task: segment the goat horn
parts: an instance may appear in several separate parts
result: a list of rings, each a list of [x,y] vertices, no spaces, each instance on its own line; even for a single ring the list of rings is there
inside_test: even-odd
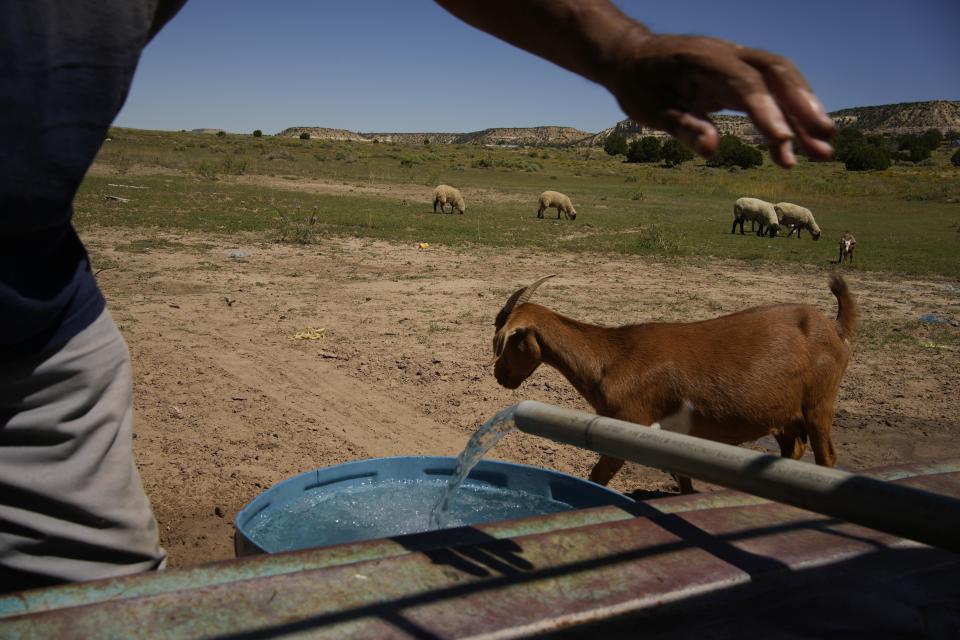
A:
[[[540,279],[525,288],[520,295],[514,305],[514,307],[528,303],[533,294],[539,287],[542,283],[551,278],[556,276],[558,274],[551,274]]]

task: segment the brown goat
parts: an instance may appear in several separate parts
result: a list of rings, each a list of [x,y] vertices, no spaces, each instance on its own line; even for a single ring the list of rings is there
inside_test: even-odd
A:
[[[648,323],[618,327],[604,327],[580,322],[528,301],[536,289],[551,275],[513,293],[496,317],[494,338],[495,376],[500,385],[514,390],[544,362],[560,371],[600,415],[670,430],[735,445],[773,433],[784,457],[801,458],[808,438],[818,465],[833,466],[837,457],[830,437],[837,393],[850,356],[849,340],[857,323],[857,307],[842,276],[833,275],[829,287],[838,300],[837,320],[827,319],[819,310],[804,304],[776,304],[755,307],[705,321],[686,323]],[[625,462],[603,454],[589,476],[592,481],[606,485]],[[679,478],[682,493],[692,492],[690,478]]]

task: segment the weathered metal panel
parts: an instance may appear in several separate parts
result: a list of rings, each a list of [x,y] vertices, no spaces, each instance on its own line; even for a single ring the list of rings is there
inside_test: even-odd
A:
[[[732,491],[709,495],[663,499],[639,506],[641,517],[632,517],[621,509],[602,508],[467,529],[246,559],[198,568],[21,594],[21,611],[0,620],[0,637],[23,638],[198,638],[349,637],[372,638],[520,637],[589,624],[636,631],[636,621],[628,616],[641,612],[665,633],[691,623],[690,611],[706,611],[697,622],[713,620],[735,638],[729,607],[741,607],[740,628],[771,630],[777,619],[764,613],[852,584],[857,590],[853,606],[872,597],[883,615],[854,624],[862,638],[866,628],[912,631],[934,620],[940,630],[960,629],[960,610],[942,604],[959,589],[960,556],[777,503],[743,501]],[[909,478],[901,470],[898,482],[960,496],[960,472],[938,473],[928,465],[931,475]]]
[[[129,598],[181,590],[340,565],[376,558],[386,558],[406,554],[413,549],[424,551],[477,540],[487,541],[631,518],[635,515],[617,507],[598,507],[516,520],[485,524],[474,527],[338,545],[324,548],[250,557],[243,560],[225,561],[156,573],[148,573],[107,580],[100,580],[29,591],[0,597],[0,618],[69,606],[88,604],[119,598]]]
[[[10,618],[0,623],[0,633],[64,638],[151,637],[160,630],[166,638],[208,637],[271,628],[270,634],[308,629],[314,637],[404,637],[403,623],[439,637],[460,637],[553,619],[557,614],[589,616],[592,612],[669,600],[743,582],[749,576],[707,552],[690,545],[647,519],[633,519],[495,542],[453,548],[239,582]]]

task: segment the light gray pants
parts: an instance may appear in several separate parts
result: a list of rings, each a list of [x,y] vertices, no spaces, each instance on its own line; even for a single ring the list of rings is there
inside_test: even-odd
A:
[[[57,350],[0,364],[0,593],[65,582],[117,576],[164,567],[167,556],[159,544],[157,527],[132,457],[132,377],[128,349],[107,310],[90,326]]]

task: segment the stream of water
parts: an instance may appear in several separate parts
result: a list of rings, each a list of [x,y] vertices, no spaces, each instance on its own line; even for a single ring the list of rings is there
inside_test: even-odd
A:
[[[513,418],[517,407],[513,405],[500,411],[487,421],[473,434],[464,450],[460,454],[457,459],[457,467],[449,482],[443,495],[433,508],[430,515],[430,529],[436,529],[445,528],[448,524],[451,500],[458,489],[470,472],[479,462],[489,449],[493,447],[504,435],[517,429]]]

